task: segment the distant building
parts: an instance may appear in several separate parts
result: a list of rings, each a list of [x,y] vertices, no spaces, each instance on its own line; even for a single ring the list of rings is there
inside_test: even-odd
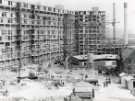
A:
[[[135,34],[129,34],[128,37],[128,46],[134,46],[135,48]]]
[[[64,5],[59,4],[54,6],[56,7],[54,8],[58,9],[62,9],[63,10],[64,9]]]

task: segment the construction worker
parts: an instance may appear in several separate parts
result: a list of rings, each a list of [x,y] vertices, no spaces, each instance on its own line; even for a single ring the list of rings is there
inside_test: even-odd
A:
[[[88,76],[86,73],[85,77],[85,81],[88,77]]]
[[[92,96],[94,99],[95,95],[95,91],[96,90],[92,89]]]
[[[103,87],[106,87],[106,82],[104,80],[103,85]]]
[[[73,88],[73,94],[75,97],[75,88]]]
[[[111,84],[111,78],[109,76],[109,84]]]

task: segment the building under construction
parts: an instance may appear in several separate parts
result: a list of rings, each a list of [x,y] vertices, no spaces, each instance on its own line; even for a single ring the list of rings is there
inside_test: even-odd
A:
[[[65,14],[74,15],[74,12],[56,8],[38,5],[31,4],[24,2],[16,2],[5,0],[0,0],[0,64],[1,68],[9,68],[17,66],[18,67],[26,65],[32,63],[39,64],[46,61],[51,63],[54,59],[58,57],[61,58],[63,57],[63,47],[64,43],[63,39],[64,35],[64,18]]]
[[[93,8],[93,10],[89,11],[77,11],[75,14],[75,25],[76,35],[78,55],[79,54],[96,53],[100,52],[101,51],[103,50],[98,50],[99,46],[100,48],[102,44],[101,45],[102,41],[105,39],[105,11],[101,11],[97,8],[95,8],[97,7]]]
[[[89,11],[71,11],[63,9],[50,7],[41,5],[30,4],[25,2],[16,2],[5,0],[0,0],[0,67],[2,68],[6,68],[19,67],[24,66],[28,64],[32,64],[53,63],[55,59],[56,60],[60,59],[64,59],[68,56],[78,55],[82,54],[93,53],[100,54],[105,53],[109,53],[108,51],[104,51],[107,50],[112,51],[112,49],[107,47],[106,49],[106,45],[102,42],[105,38],[105,11],[101,11],[97,8],[96,7]]]

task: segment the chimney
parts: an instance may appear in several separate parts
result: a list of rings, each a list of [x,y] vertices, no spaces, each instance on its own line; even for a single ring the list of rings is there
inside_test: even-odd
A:
[[[128,43],[128,39],[127,26],[127,4],[128,3],[124,2],[124,34],[123,32],[124,36],[124,44],[127,45]]]

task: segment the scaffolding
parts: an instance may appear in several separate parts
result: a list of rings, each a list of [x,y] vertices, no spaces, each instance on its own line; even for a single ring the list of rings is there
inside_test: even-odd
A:
[[[10,5],[6,5],[8,6],[2,5],[1,4],[0,9],[5,10],[16,13],[15,18],[15,23],[5,23],[0,26],[5,27],[6,31],[11,30],[11,27],[12,29],[13,27],[16,32],[16,36],[12,31],[10,33],[10,37],[15,37],[15,40],[11,38],[10,39],[10,44],[12,48],[15,44],[16,48],[10,50],[11,52],[12,58],[11,60],[8,56],[7,59],[1,59],[1,60],[3,64],[9,63],[13,61],[14,61],[14,65],[21,67],[20,65],[32,63],[36,64],[40,64],[45,60],[48,62],[52,63],[54,58],[58,57],[58,58],[62,57],[66,58],[66,56],[73,55],[92,53],[102,54],[104,50],[105,44],[100,42],[105,39],[104,38],[105,28],[105,11],[95,10],[97,11],[75,11],[77,12],[68,11],[61,9],[54,8],[40,5],[36,5],[23,2],[13,2],[16,4]],[[9,45],[8,41],[1,43],[6,46],[10,46]],[[28,60],[29,60],[28,63],[24,63]],[[27,39],[23,38],[27,36]],[[105,50],[108,51],[107,47]],[[17,54],[17,56],[13,55]],[[24,50],[27,49],[27,51]]]
[[[102,40],[103,40],[105,31],[105,24],[103,23],[105,19],[105,13],[106,12],[97,10],[95,11],[76,11],[76,15],[74,16],[76,16],[75,20],[76,18],[75,24],[76,28],[76,32],[77,40],[76,38],[78,45],[78,54],[96,53],[98,53],[98,50],[97,50],[100,45]]]

